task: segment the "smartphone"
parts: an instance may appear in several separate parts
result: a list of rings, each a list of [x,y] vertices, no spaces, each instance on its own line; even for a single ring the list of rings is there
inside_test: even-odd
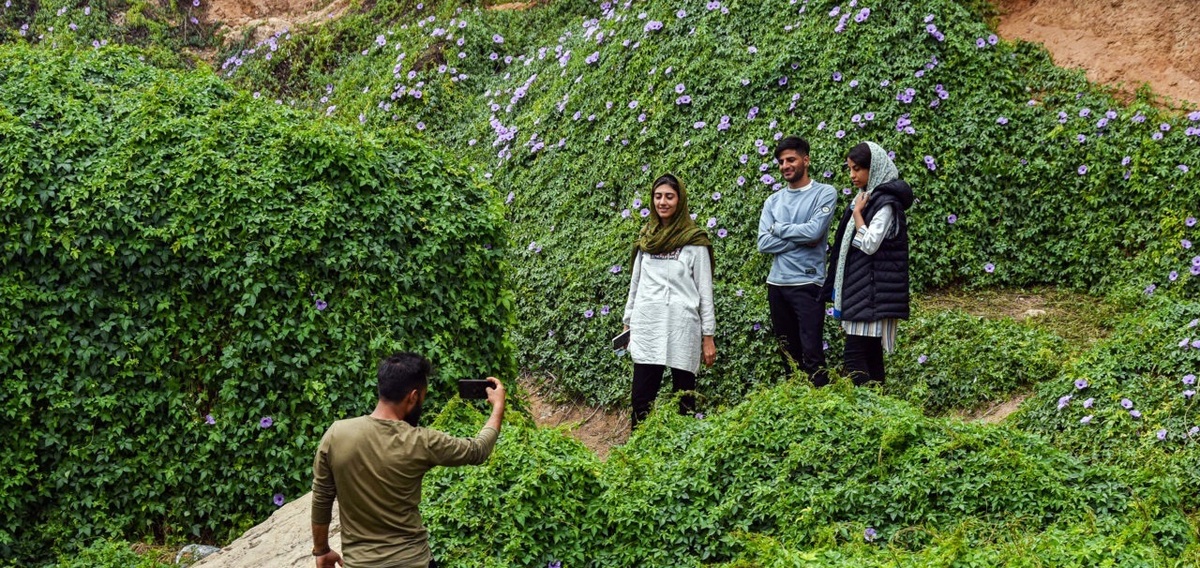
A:
[[[612,339],[612,346],[614,350],[624,349],[628,346],[630,339],[630,330],[626,330]]]
[[[458,386],[459,396],[463,399],[487,399],[487,388],[495,387],[491,380],[463,379],[458,381]]]

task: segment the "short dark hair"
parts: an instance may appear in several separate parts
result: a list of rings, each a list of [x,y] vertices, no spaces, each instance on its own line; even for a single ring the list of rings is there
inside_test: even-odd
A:
[[[392,403],[399,403],[414,390],[427,386],[431,367],[430,361],[421,355],[409,352],[401,352],[389,356],[380,363],[377,375],[378,379],[378,394],[380,399]]]
[[[853,147],[849,152],[847,157],[856,165],[863,169],[870,170],[871,164],[871,149],[867,143],[863,142]]]
[[[774,158],[778,160],[782,152],[787,150],[791,150],[795,151],[802,156],[808,155],[810,151],[810,146],[807,140],[800,137],[790,136],[782,139],[776,147],[774,151]]]

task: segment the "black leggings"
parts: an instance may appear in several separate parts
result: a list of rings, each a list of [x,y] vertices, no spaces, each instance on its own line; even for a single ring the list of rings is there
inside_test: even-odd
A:
[[[852,335],[846,335],[843,364],[845,372],[857,387],[871,381],[884,382],[885,376],[883,354],[882,339],[878,337],[872,337]]]
[[[656,398],[661,387],[665,367],[661,365],[638,364],[634,363],[632,394],[632,410],[631,429],[635,429],[640,421],[647,416]],[[696,389],[696,379],[694,373],[672,368],[671,373],[674,391],[691,391]],[[688,414],[694,411],[695,403],[695,396],[685,395],[680,398],[679,409],[679,414]]]

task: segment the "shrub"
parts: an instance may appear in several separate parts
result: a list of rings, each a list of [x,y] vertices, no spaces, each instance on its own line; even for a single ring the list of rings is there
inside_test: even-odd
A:
[[[1171,506],[1179,504],[1194,515],[1200,502],[1200,413],[1197,408],[1195,375],[1200,375],[1200,313],[1200,304],[1193,300],[1179,300],[1157,297],[1145,300],[1146,308],[1127,316],[1117,327],[1117,332],[1070,364],[1060,380],[1043,383],[1017,416],[1020,428],[1042,435],[1056,445],[1092,463],[1118,465],[1132,477],[1157,481],[1154,492],[1141,496],[1150,503]]]
[[[888,376],[883,392],[905,399],[933,413],[944,413],[954,409],[971,409],[987,403],[1006,399],[1016,391],[1058,377],[1067,353],[1065,342],[1056,336],[1009,320],[989,320],[954,311],[941,312],[920,312],[901,328],[902,341],[896,354],[888,359]]]
[[[129,49],[71,52],[0,46],[0,296],[0,439],[0,505],[14,521],[0,528],[0,545],[6,558],[28,559],[96,537],[163,535],[181,531],[222,540],[270,511],[275,494],[288,498],[307,490],[312,451],[328,423],[374,404],[374,368],[381,355],[400,348],[423,352],[442,369],[430,403],[444,402],[454,378],[515,374],[504,332],[513,302],[501,289],[503,222],[492,195],[474,181],[459,161],[409,137],[362,133],[239,93],[206,72],[183,74],[148,67]]]

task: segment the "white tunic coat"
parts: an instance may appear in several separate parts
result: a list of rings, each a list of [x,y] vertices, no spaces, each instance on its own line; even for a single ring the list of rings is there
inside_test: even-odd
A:
[[[634,363],[661,365],[694,373],[698,372],[701,360],[702,336],[715,334],[712,274],[708,247],[688,245],[667,253],[652,255],[640,251],[635,259],[623,321],[631,329],[629,351]]]

